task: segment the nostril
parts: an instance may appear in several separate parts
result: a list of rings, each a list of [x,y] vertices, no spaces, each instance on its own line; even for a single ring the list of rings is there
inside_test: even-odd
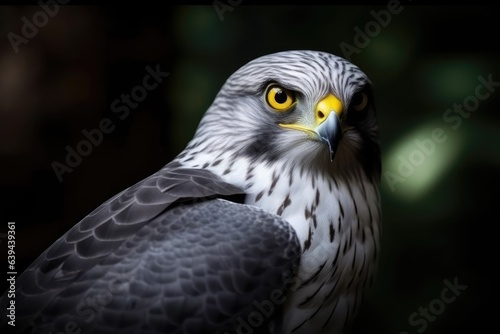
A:
[[[325,117],[324,113],[322,111],[318,111],[318,117],[321,119]]]

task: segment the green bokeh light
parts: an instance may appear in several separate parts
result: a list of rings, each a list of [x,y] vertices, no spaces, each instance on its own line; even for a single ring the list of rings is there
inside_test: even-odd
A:
[[[178,36],[180,43],[188,49],[194,49],[211,54],[219,54],[222,50],[231,48],[234,39],[236,30],[231,26],[235,23],[228,20],[221,21],[213,6],[182,6],[178,12],[175,26],[178,31]],[[232,12],[226,12],[228,17]]]
[[[178,64],[176,72],[172,74],[173,87],[171,94],[173,104],[178,111],[183,111],[174,113],[176,119],[174,124],[183,124],[186,126],[180,127],[176,127],[171,130],[175,132],[175,138],[178,138],[181,143],[187,142],[193,135],[202,116],[210,105],[214,98],[219,88],[212,83],[217,82],[216,76],[212,70],[194,61],[184,60]]]
[[[409,63],[413,50],[413,44],[411,39],[406,37],[403,31],[396,32],[392,31],[382,31],[382,33],[371,41],[369,46],[366,50],[367,55],[366,56],[368,62],[379,70],[385,73],[385,78],[391,77],[398,74]]]
[[[387,192],[397,199],[409,201],[417,200],[432,190],[434,186],[443,178],[456,161],[464,146],[464,133],[460,129],[454,130],[445,123],[433,121],[420,126],[394,144],[383,158],[383,166],[382,185]]]
[[[475,88],[478,84],[478,76],[484,72],[479,65],[472,60],[466,59],[444,59],[441,61],[435,60],[430,64],[426,64],[422,72],[424,74],[422,83],[423,89],[432,100],[439,101],[448,104],[454,102],[461,101],[467,96],[474,94]]]

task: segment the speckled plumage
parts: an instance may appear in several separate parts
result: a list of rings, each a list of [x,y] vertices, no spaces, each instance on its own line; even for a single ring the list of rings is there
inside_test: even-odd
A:
[[[261,57],[240,68],[227,81],[204,116],[193,139],[181,153],[161,170],[109,200],[84,219],[46,251],[18,280],[19,303],[26,302],[19,315],[39,329],[59,331],[70,321],[82,318],[78,311],[79,302],[87,296],[104,289],[114,275],[125,275],[127,279],[120,291],[110,295],[91,321],[84,323],[87,333],[190,333],[230,333],[245,332],[245,325],[259,333],[341,333],[347,331],[374,276],[379,245],[381,212],[378,188],[380,172],[380,150],[370,82],[364,73],[346,60],[326,53],[313,51],[287,51]],[[340,100],[345,109],[341,119],[343,134],[332,160],[328,145],[300,131],[284,128],[280,124],[308,124],[314,122],[316,104],[330,93]],[[265,91],[271,82],[294,92],[296,99],[293,106],[285,112],[277,112],[266,104]],[[352,109],[351,101],[361,90],[369,98],[368,105],[360,111]],[[278,292],[283,294],[279,303],[271,301]],[[271,302],[272,310],[258,308]],[[233,203],[237,196],[243,199],[241,204]],[[0,301],[4,310],[5,294]]]
[[[301,132],[281,129],[275,125],[283,118],[290,123],[302,118],[313,117],[315,104],[328,93],[334,93],[347,107],[354,93],[371,85],[365,74],[352,64],[341,58],[326,53],[295,51],[264,56],[249,63],[229,78],[202,121],[195,137],[188,146],[194,148],[178,159],[181,164],[189,166],[202,166],[220,176],[227,182],[242,187],[247,195],[245,203],[258,206],[283,217],[294,227],[302,248],[298,287],[290,293],[284,319],[285,332],[302,333],[343,332],[360,306],[364,290],[371,282],[375,268],[379,240],[380,202],[378,189],[380,161],[376,122],[373,104],[365,117],[349,125],[344,134],[334,161],[330,161],[327,149],[323,143],[311,140]],[[294,113],[282,116],[268,111],[262,98],[265,83],[277,82],[284,87],[300,93],[301,98]]]

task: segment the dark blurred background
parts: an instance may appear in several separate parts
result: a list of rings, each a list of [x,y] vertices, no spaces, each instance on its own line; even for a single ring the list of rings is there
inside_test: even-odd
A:
[[[369,75],[374,85],[383,149],[382,197],[383,201],[383,248],[378,276],[356,322],[354,333],[449,333],[496,328],[497,279],[494,270],[497,264],[498,176],[500,162],[499,113],[500,86],[483,87],[476,91],[482,80],[500,82],[497,7],[415,6],[402,2],[382,27],[375,19],[388,6],[330,6],[324,7],[278,6],[260,7],[227,5],[221,17],[213,6],[149,7],[134,6],[106,7],[76,6],[62,7],[44,23],[40,6],[0,6],[0,156],[2,272],[7,271],[5,262],[7,221],[16,221],[16,266],[19,273],[68,229],[106,199],[159,169],[181,151],[192,136],[200,119],[227,77],[250,59],[272,52],[291,49],[316,49],[348,57]],[[53,168],[54,161],[65,164],[68,147],[75,149],[86,138],[81,131],[97,129],[102,118],[109,118],[114,127],[71,172],[62,172],[60,183]],[[147,65],[170,74],[122,119],[113,111],[112,102],[142,84]],[[441,301],[445,280],[467,286],[451,303]],[[447,139],[440,143],[429,144],[434,128],[441,128]],[[470,114],[453,114],[447,110],[467,102]],[[38,18],[37,32],[28,29],[23,17],[32,23]],[[427,321],[421,311],[420,307],[430,309]],[[414,142],[427,143],[427,153]],[[368,39],[358,36],[368,28]],[[413,167],[401,167],[405,162],[415,163]],[[3,290],[7,287],[3,278],[0,286]]]

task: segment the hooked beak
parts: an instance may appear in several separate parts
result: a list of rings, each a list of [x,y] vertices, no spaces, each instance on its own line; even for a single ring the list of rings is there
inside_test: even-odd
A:
[[[307,126],[296,124],[279,124],[283,127],[304,131],[328,145],[330,155],[330,159],[332,162],[337,151],[339,142],[342,136],[342,131],[340,117],[343,111],[343,107],[342,103],[338,98],[331,94],[329,94],[316,105],[315,112],[315,124],[311,126]]]
[[[320,140],[328,145],[330,153],[330,160],[333,161],[335,154],[336,154],[339,142],[342,136],[342,131],[340,123],[340,117],[343,110],[343,106],[340,100],[332,94],[329,94],[317,104],[315,113],[316,117],[317,126],[315,129],[316,134],[319,136]]]
[[[342,136],[342,129],[340,123],[339,115],[333,109],[331,111],[324,121],[317,127],[316,127],[315,131],[321,141],[327,144],[329,148],[330,154],[330,160],[333,161],[338,147],[339,142]]]

